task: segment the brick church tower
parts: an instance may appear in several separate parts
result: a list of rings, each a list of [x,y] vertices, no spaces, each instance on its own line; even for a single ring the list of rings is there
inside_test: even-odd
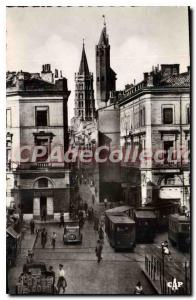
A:
[[[84,42],[83,45],[81,60],[80,64],[79,71],[78,73],[75,73],[75,114],[74,112],[75,118],[82,120],[80,121],[91,121],[94,119],[95,115],[95,102],[94,98],[93,81],[93,74],[89,72],[88,64],[85,51]]]
[[[97,96],[96,94],[97,100],[98,108],[101,108],[105,106],[108,101],[110,96],[110,92],[116,90],[116,74],[112,69],[110,66],[110,51],[109,38],[107,33],[105,19],[104,22],[104,26],[102,30],[98,45],[96,45],[96,86]]]

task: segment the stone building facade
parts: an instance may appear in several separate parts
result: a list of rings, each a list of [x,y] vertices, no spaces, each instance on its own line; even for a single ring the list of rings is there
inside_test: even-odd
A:
[[[190,151],[190,74],[189,67],[186,73],[180,73],[178,64],[172,65],[161,65],[162,68],[156,67],[149,73],[144,73],[144,80],[138,84],[129,86],[124,90],[119,102],[120,110],[120,120],[121,146],[125,149],[129,148],[138,149],[140,154],[144,149],[148,151],[145,155],[146,159],[138,159],[127,164],[122,164],[122,183],[124,190],[124,198],[130,205],[152,204],[161,208],[166,213],[172,211],[175,206],[180,206],[187,210],[190,210],[190,171],[188,151]],[[173,155],[168,154],[173,152]]]
[[[53,218],[56,213],[68,211],[70,194],[69,168],[64,162],[63,156],[67,149],[69,141],[68,132],[67,103],[70,92],[67,87],[67,81],[56,69],[54,75],[50,68],[50,65],[44,65],[41,74],[37,73],[17,72],[7,72],[7,107],[6,111],[7,123],[7,180],[13,184],[8,185],[8,201],[14,201],[19,212],[32,215],[36,218],[39,219],[44,210],[47,214],[47,218]],[[60,156],[56,157],[55,147]]]

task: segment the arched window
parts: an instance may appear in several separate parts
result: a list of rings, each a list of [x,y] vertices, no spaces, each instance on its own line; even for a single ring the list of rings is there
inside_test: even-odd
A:
[[[48,187],[48,179],[46,178],[40,178],[38,181],[38,187],[40,188],[44,188]]]

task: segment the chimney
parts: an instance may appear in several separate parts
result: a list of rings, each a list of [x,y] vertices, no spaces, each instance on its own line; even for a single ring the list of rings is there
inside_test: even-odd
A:
[[[22,71],[18,72],[16,78],[17,76],[17,84],[16,84],[18,89],[21,90],[23,90],[25,85],[25,80],[31,79],[29,78],[31,77],[30,73],[24,72],[21,70]]]
[[[55,78],[58,78],[58,71],[59,70],[55,69]]]
[[[153,72],[150,73],[146,72],[144,74],[144,80],[146,84],[147,87],[152,87],[153,85]]]
[[[49,64],[46,64],[42,65],[42,67],[41,78],[45,81],[52,83],[54,83],[54,75],[51,71],[51,65]]]
[[[164,78],[169,77],[175,75],[179,75],[179,66],[181,65],[177,64],[161,64],[161,69],[162,77]]]

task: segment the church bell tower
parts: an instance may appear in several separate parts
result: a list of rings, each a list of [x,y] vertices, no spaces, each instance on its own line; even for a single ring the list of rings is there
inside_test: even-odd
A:
[[[102,30],[98,45],[96,45],[96,84],[97,100],[98,108],[101,108],[106,106],[110,96],[110,92],[116,90],[116,73],[111,69],[110,64],[110,52],[109,37],[107,33],[105,18],[103,15],[104,19],[104,26]]]
[[[82,121],[91,121],[94,119],[95,115],[95,102],[94,98],[93,81],[93,73],[89,72],[88,64],[85,49],[84,41],[83,39],[83,43],[81,60],[78,73],[75,73],[75,109],[74,114],[76,118],[81,120]]]

